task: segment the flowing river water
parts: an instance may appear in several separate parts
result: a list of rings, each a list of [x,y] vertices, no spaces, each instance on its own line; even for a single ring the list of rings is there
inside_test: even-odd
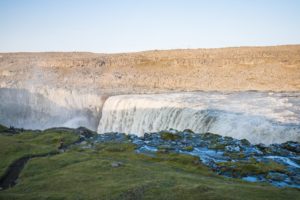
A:
[[[50,91],[36,93],[23,90],[1,88],[0,93],[0,124],[22,128],[43,129],[58,126],[63,126],[74,128],[81,126],[85,126],[100,133],[111,132],[121,132],[134,134],[141,136],[147,132],[156,132],[172,128],[181,131],[185,129],[190,129],[197,133],[210,132],[239,139],[246,139],[253,143],[261,143],[268,144],[289,141],[300,141],[300,92],[258,92],[254,91],[242,92],[186,92],[154,94],[119,95],[107,97],[100,95],[90,95],[73,92],[61,92],[56,94],[55,91]]]

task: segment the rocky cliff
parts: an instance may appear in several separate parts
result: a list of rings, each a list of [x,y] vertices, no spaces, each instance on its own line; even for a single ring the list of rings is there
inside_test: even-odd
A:
[[[296,91],[300,90],[300,45],[293,46],[251,47],[212,49],[180,50],[160,51],[152,51],[135,53],[113,54],[74,53],[14,53],[0,54],[0,86],[8,88],[35,88],[47,86],[61,89],[91,91],[103,94],[138,93],[158,92],[165,91],[222,90],[230,91],[251,90]]]

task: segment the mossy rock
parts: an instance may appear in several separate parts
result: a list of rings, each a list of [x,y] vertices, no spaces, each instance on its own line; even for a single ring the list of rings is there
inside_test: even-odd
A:
[[[253,158],[247,161],[231,162],[222,162],[217,164],[220,168],[220,172],[224,173],[229,172],[234,177],[243,177],[251,175],[263,175],[267,176],[268,173],[271,172],[286,173],[286,168],[285,166],[280,164],[273,161],[265,162],[259,162],[255,159]]]
[[[174,150],[174,148],[169,145],[161,145],[157,147],[158,151],[156,152],[161,153],[168,153]]]
[[[247,139],[243,139],[239,141],[241,142],[241,144],[245,146],[250,146],[251,144]]]
[[[187,146],[182,149],[185,151],[193,151],[194,149],[194,147],[192,146]]]
[[[272,149],[269,147],[262,144],[257,144],[259,145],[255,145],[261,152],[265,154],[269,154],[272,153]]]
[[[225,144],[219,143],[213,143],[209,145],[208,148],[210,149],[221,150],[225,150],[226,146]]]
[[[244,153],[238,152],[239,153],[233,152],[225,152],[224,155],[225,156],[229,157],[234,160],[237,159],[242,159],[246,158],[246,155]]]
[[[216,142],[217,141],[221,138],[222,138],[222,136],[208,132],[206,133],[205,133],[201,135],[203,139],[212,141]]]
[[[287,178],[289,177],[285,174],[281,173],[274,172],[276,173],[272,172],[270,173],[265,177],[268,179],[270,179],[276,181],[283,181]]]
[[[87,138],[90,138],[97,135],[97,133],[87,128],[83,127],[78,127],[80,128],[75,129],[75,133],[80,134],[78,135],[82,135]]]
[[[166,131],[162,131],[161,133],[160,131],[160,135],[163,140],[170,140],[175,141],[173,140],[178,140],[182,139],[182,136],[178,135],[179,134],[174,134]]]

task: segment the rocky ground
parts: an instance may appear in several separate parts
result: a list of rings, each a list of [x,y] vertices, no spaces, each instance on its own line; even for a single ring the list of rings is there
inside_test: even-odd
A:
[[[268,182],[276,186],[287,186],[300,188],[300,143],[296,142],[288,142],[280,144],[274,144],[267,146],[262,144],[254,145],[250,144],[246,139],[239,140],[228,137],[223,137],[212,133],[196,134],[189,130],[181,132],[174,130],[164,131],[156,133],[145,134],[144,137],[138,137],[135,135],[127,135],[120,133],[114,133],[100,134],[88,140],[82,142],[82,148],[94,148],[95,144],[106,142],[129,142],[136,145],[136,152],[155,157],[156,153],[175,153],[192,155],[198,157],[200,162],[206,165],[218,174],[230,177],[239,178],[247,181],[260,182]]]
[[[171,155],[176,154],[190,155],[198,159],[194,160],[195,164],[205,165],[217,174],[227,177],[236,178],[251,182],[266,182],[278,187],[289,187],[300,188],[300,143],[296,142],[287,142],[280,144],[272,144],[268,146],[261,144],[253,145],[245,139],[241,140],[234,139],[230,137],[224,137],[211,133],[197,134],[188,129],[181,132],[173,129],[154,133],[146,133],[142,138],[135,135],[127,135],[123,133],[113,133],[97,134],[83,127],[77,129],[57,128],[45,130],[53,132],[70,131],[80,137],[72,143],[76,148],[88,150],[98,150],[103,148],[116,148],[115,145],[111,147],[106,147],[112,144],[134,145],[132,147],[137,154],[141,154],[153,158],[157,158],[159,154]],[[21,129],[9,128],[1,131],[5,134],[11,135],[22,134],[25,130]],[[60,152],[64,152],[69,150],[69,144],[59,144]],[[112,167],[121,167],[124,163],[117,161],[111,163]],[[32,156],[32,158],[46,156],[46,154],[42,154],[42,156],[38,155]],[[41,130],[36,132],[42,134]]]
[[[256,47],[248,47],[213,49],[178,50],[160,51],[151,51],[135,53],[111,54],[82,53],[78,52],[66,53],[57,52],[47,53],[0,53],[0,88],[34,88],[39,91],[44,88],[65,89],[69,91],[77,90],[87,93],[107,94],[140,93],[175,91],[216,90],[222,91],[261,90],[286,91],[300,91],[300,45],[292,46]]]

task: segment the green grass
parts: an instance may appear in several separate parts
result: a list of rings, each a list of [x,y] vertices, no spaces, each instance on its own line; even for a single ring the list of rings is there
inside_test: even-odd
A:
[[[265,162],[257,162],[254,158],[247,161],[231,162],[224,162],[218,163],[219,167],[221,167],[221,171],[225,171],[226,172],[230,171],[232,175],[237,177],[241,176],[256,175],[266,175],[270,172],[275,172],[286,173],[286,167],[280,164],[273,161]]]
[[[70,132],[65,131],[63,132],[47,131],[42,133],[30,131],[26,131],[20,134],[10,135],[5,135],[0,133],[0,145],[1,149],[0,154],[0,176],[2,176],[9,165],[14,161],[24,156],[34,155],[57,151],[58,147],[60,144],[60,140],[63,139],[65,144],[69,144],[77,140],[78,136]]]
[[[238,179],[226,178],[217,175],[200,163],[198,158],[186,155],[182,155],[170,153],[157,153],[155,157],[135,153],[134,149],[136,145],[119,143],[107,143],[97,145],[96,149],[84,149],[77,147],[73,147],[64,153],[59,154],[47,157],[31,159],[27,164],[21,174],[18,184],[14,187],[4,191],[0,191],[0,199],[94,199],[192,199],[243,199],[247,200],[264,199],[296,199],[300,196],[300,191],[296,189],[281,189],[265,184],[250,183]],[[9,146],[14,146],[19,144],[14,141],[19,141],[23,140],[26,145],[43,148],[47,142],[52,141],[49,150],[57,147],[57,137],[61,137],[63,133],[55,134],[43,133],[39,135],[32,135],[32,133],[24,133],[14,136],[3,136],[0,140],[5,138],[7,145],[2,147],[8,154],[1,154],[1,160],[12,156],[17,157],[14,152],[10,152]],[[112,162],[119,162],[123,164],[118,167],[112,167]],[[69,132],[65,134],[69,137]],[[20,155],[20,152],[14,151]],[[10,137],[9,141],[6,137]]]

